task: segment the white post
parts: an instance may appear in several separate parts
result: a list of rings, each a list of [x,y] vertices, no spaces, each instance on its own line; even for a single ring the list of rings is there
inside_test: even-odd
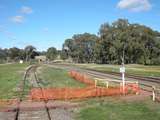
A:
[[[120,67],[120,71],[122,74],[122,89],[124,95],[125,93],[125,68],[123,63],[121,69]]]
[[[155,92],[155,87],[153,85],[152,90],[152,100],[155,101],[155,95],[156,97]]]
[[[137,90],[136,95],[140,94],[139,89],[140,88],[138,88],[138,92]],[[137,87],[139,87],[139,84],[138,81],[136,83]]]
[[[125,93],[125,65],[124,67],[125,59],[125,46],[127,45],[124,44],[123,48],[122,61],[122,69],[121,67],[122,78],[123,92],[124,95]]]
[[[109,82],[107,80],[106,85],[107,89],[109,86]]]
[[[97,87],[97,80],[95,80],[95,87]]]
[[[122,72],[122,80],[123,90],[123,94],[125,94],[125,74],[126,73]]]

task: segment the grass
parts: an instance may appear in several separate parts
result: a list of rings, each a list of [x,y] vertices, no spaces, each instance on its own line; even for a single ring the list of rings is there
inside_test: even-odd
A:
[[[39,73],[38,73],[40,81],[41,81],[42,84],[43,82],[44,87],[54,87],[58,88],[69,87],[85,87],[85,84],[84,84],[80,82],[75,80],[69,76],[67,71],[62,69],[55,68],[51,67],[43,66],[42,67]]]
[[[126,73],[129,74],[133,74],[143,76],[158,77],[160,77],[160,66],[149,66],[134,64],[127,64],[129,65],[125,65],[126,69]],[[72,64],[77,66],[78,66],[78,67],[91,69],[104,72],[115,72],[119,73],[119,71],[120,65],[112,65],[102,64],[104,65],[98,64]]]
[[[78,114],[78,118],[76,119],[83,120],[160,120],[160,104],[156,103],[151,102],[153,101],[146,100],[148,101],[135,102],[131,102],[115,101],[115,99],[108,100],[106,101],[102,101],[99,99],[93,99],[88,101],[87,102],[87,107],[82,108]]]
[[[15,63],[17,64],[6,64],[0,65],[0,99],[6,99],[16,97],[18,95],[17,92],[17,85],[19,84],[20,80],[22,80],[25,68],[29,65],[27,64],[21,64]]]

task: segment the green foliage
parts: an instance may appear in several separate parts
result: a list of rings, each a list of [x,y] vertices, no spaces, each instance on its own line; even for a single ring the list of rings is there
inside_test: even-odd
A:
[[[74,35],[71,39],[67,39],[64,44],[63,46],[64,55],[65,53],[68,58],[68,56],[72,57],[73,61],[75,62],[82,63],[93,62],[97,63],[116,64],[121,64],[122,62],[123,53],[124,53],[125,63],[127,64],[131,63],[132,64],[146,64],[144,65],[151,64],[159,64],[160,48],[160,33],[156,31],[154,31],[150,28],[142,25],[136,24],[131,24],[125,19],[118,19],[118,20],[114,22],[111,24],[105,23],[100,26],[99,32],[99,36],[87,33]],[[67,45],[68,50],[64,49]]]
[[[3,63],[7,58],[7,52],[4,50],[0,48],[0,63]]]
[[[56,48],[52,47],[50,48],[48,48],[46,55],[49,60],[54,60],[57,56],[57,52]]]
[[[29,45],[24,48],[26,61],[29,61],[30,59],[35,57],[36,55],[36,51],[35,53],[36,48],[34,46],[30,45]]]
[[[28,45],[30,46],[26,46],[24,49],[20,49],[16,47],[11,48],[7,49],[1,49],[0,47],[0,61],[7,61],[5,62],[17,61],[21,59],[21,60],[25,60],[25,58],[27,62],[28,61],[32,59],[36,56],[40,54],[37,52],[36,53],[36,48],[34,46]]]
[[[10,58],[15,60],[16,58],[17,60],[20,54],[20,49],[15,47],[11,48],[10,48],[8,52]]]
[[[78,34],[73,36],[72,39],[67,39],[63,45],[63,54],[66,53],[67,58],[68,56],[72,57],[73,61],[80,63],[84,63],[87,62],[89,63],[94,61],[94,48],[96,41],[99,38],[96,35],[87,33],[83,33],[85,34]]]

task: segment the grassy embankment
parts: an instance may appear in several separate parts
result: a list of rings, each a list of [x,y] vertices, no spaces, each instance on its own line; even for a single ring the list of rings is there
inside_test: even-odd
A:
[[[38,75],[40,80],[44,87],[48,87],[52,88],[54,87],[58,88],[69,87],[76,87],[74,88],[81,87],[85,87],[86,85],[80,82],[75,80],[69,76],[67,71],[62,69],[55,68],[51,67],[43,66],[39,69]]]
[[[84,101],[86,105],[82,108],[80,110],[76,115],[78,120],[159,120],[160,118],[160,104],[158,103],[154,103],[151,101],[150,100],[126,102],[114,98],[106,97],[108,98],[94,99],[90,99],[86,101]]]
[[[20,64],[16,63],[18,64],[6,64],[0,65],[0,99],[4,99],[16,97],[18,95],[17,92],[17,87],[20,81],[21,80],[22,80],[25,68],[29,65],[27,64]]]
[[[130,65],[125,65],[126,69],[126,73],[129,74],[133,74],[143,76],[158,77],[160,77],[160,66],[148,66],[142,65],[132,64],[128,64]],[[78,66],[82,68],[86,68],[95,70],[105,72],[115,72],[119,73],[119,71],[120,65],[109,65],[103,64],[105,65],[101,64],[103,65],[97,64],[71,64],[77,66]]]

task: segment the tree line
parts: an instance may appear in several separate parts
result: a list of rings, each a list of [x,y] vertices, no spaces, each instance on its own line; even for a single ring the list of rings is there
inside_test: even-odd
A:
[[[23,49],[20,49],[16,47],[11,48],[7,49],[1,49],[0,47],[0,63],[11,62],[15,62],[20,60],[24,60],[24,61],[28,62],[35,58],[35,56],[45,55],[48,59],[49,60],[53,60],[57,57],[58,53],[57,49],[54,47],[47,48],[49,49],[47,51],[43,51],[41,52],[36,50],[36,47],[32,46],[33,45],[29,45],[27,46]]]
[[[66,39],[63,45],[62,51],[61,54],[61,58],[64,59],[72,58],[73,62],[80,63],[89,63],[110,64],[120,64],[122,63],[122,59],[124,56],[124,62],[127,64],[136,64],[155,65],[160,64],[160,33],[157,31],[155,31],[148,27],[143,25],[133,23],[129,23],[128,20],[124,19],[118,19],[118,20],[110,24],[109,23],[105,23],[101,25],[99,31],[97,35],[88,33],[80,34],[73,35],[73,37],[69,39]]]
[[[73,35],[72,38],[66,39],[62,47],[62,50],[58,50],[54,47],[51,47],[46,50],[41,52],[37,51],[35,47],[31,45],[26,46],[24,49],[20,49],[16,47],[11,48],[7,49],[1,49],[0,47],[0,63],[5,62],[15,61],[22,60],[29,61],[35,57],[35,56],[44,55],[46,56],[48,60],[52,60],[56,59],[58,55],[64,60],[69,59],[76,63],[87,63],[110,64],[121,64],[122,62],[123,57],[126,64],[135,64],[156,65],[160,65],[160,33],[157,31],[155,31],[148,27],[143,25],[138,24],[130,23],[125,19],[118,19],[118,20],[110,24],[109,23],[105,23],[100,26],[99,31],[97,35],[95,34],[88,33],[78,34]]]

